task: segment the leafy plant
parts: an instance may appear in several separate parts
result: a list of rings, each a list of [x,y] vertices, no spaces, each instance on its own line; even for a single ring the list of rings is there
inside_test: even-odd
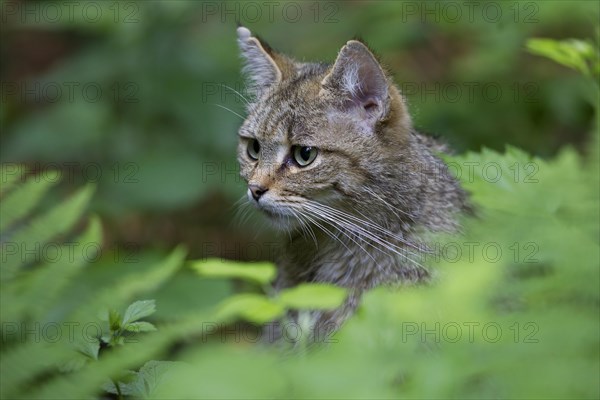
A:
[[[109,328],[109,335],[102,337],[102,340],[110,345],[119,345],[124,343],[127,332],[148,332],[155,331],[156,327],[152,323],[145,321],[138,321],[141,319],[150,315],[156,311],[155,300],[146,300],[144,301],[137,301],[128,306],[123,317],[116,310],[110,310],[108,314]]]
[[[137,333],[155,331],[153,324],[140,320],[155,311],[154,301],[139,301],[129,305],[122,318],[117,311],[107,312],[105,320],[99,315],[100,311],[120,306],[130,299],[157,286],[178,268],[185,254],[182,249],[175,250],[168,258],[140,274],[123,277],[111,288],[98,287],[79,305],[64,308],[64,300],[69,298],[68,289],[89,262],[98,258],[102,248],[102,236],[100,223],[97,217],[91,217],[83,230],[76,228],[93,193],[93,186],[84,187],[59,204],[45,209],[40,203],[44,194],[60,181],[57,173],[50,171],[40,175],[26,176],[22,167],[7,164],[2,166],[2,190],[0,242],[2,246],[1,288],[2,356],[0,363],[2,373],[1,398],[40,397],[64,397],[65,392],[60,389],[65,377],[78,374],[95,376],[94,382],[99,382],[125,368],[126,360],[106,368],[98,361],[101,347],[113,347],[136,339]],[[84,380],[78,394],[86,397],[99,391],[100,385],[86,385]],[[44,380],[34,387],[30,384],[43,376]]]
[[[531,53],[544,56],[562,65],[572,68],[589,77],[600,77],[600,54],[598,49],[598,45],[590,41],[580,40],[574,39],[559,41],[551,39],[543,39],[530,39],[527,43],[527,48]]]
[[[45,206],[42,200],[58,179],[50,173],[45,180],[23,174],[23,169],[10,165],[2,166],[0,241],[2,253],[0,288],[2,334],[0,398],[89,398],[107,395],[140,398],[599,398],[597,378],[600,374],[599,316],[600,192],[600,131],[597,126],[585,157],[568,147],[548,161],[509,146],[503,153],[486,150],[448,159],[456,165],[474,166],[460,177],[476,205],[477,217],[464,219],[464,237],[438,238],[443,256],[428,260],[440,278],[430,286],[405,288],[395,291],[382,288],[367,293],[357,314],[335,335],[327,338],[324,346],[290,355],[277,348],[257,345],[260,333],[253,336],[231,324],[241,319],[259,325],[284,315],[290,309],[302,311],[335,307],[344,299],[345,291],[325,285],[303,285],[274,294],[269,284],[274,276],[274,267],[267,263],[246,264],[213,259],[192,261],[188,264],[200,277],[241,279],[258,289],[233,295],[207,309],[189,312],[162,324],[144,320],[156,316],[154,300],[141,300],[172,276],[182,263],[186,252],[179,247],[161,261],[130,272],[120,271],[110,284],[94,284],[85,296],[73,298],[74,290],[102,247],[101,223],[95,216],[80,224],[94,187],[85,186],[57,205]],[[52,335],[57,326],[74,327],[73,334]],[[306,327],[301,318],[293,341],[302,340]],[[563,49],[559,58],[582,56]],[[577,66],[580,62],[561,58],[565,63]],[[94,327],[93,334],[82,327]]]
[[[236,263],[232,261],[223,262],[223,260],[211,259],[207,260],[192,262],[191,267],[203,276],[214,277],[226,277],[243,279],[260,284],[264,294],[245,293],[230,298],[219,307],[217,314],[223,318],[242,317],[250,322],[263,323],[270,321],[282,316],[288,309],[305,310],[322,310],[333,309],[341,305],[345,298],[347,293],[345,289],[333,285],[319,284],[304,284],[275,293],[270,285],[276,274],[276,269],[272,264],[266,263]]]
[[[78,226],[93,192],[93,186],[84,187],[59,204],[44,210],[42,201],[50,189],[60,181],[58,173],[50,171],[41,176],[26,176],[23,168],[8,164],[2,166],[2,196],[0,241],[2,245],[1,293],[2,307],[2,384],[0,388],[2,398],[65,398],[66,394],[73,398],[90,397],[104,390],[117,396],[150,397],[162,381],[173,375],[171,370],[179,365],[173,362],[151,360],[177,341],[206,330],[206,322],[226,324],[241,318],[259,324],[280,317],[288,308],[303,309],[334,308],[342,302],[346,292],[340,288],[317,285],[292,289],[275,296],[247,293],[231,297],[206,313],[181,316],[157,333],[146,336],[142,334],[155,332],[157,327],[145,319],[156,312],[155,300],[138,300],[128,305],[123,313],[118,311],[129,299],[151,291],[169,279],[182,263],[185,253],[180,247],[165,259],[139,272],[124,274],[111,286],[95,285],[79,305],[70,301],[69,290],[78,285],[78,278],[90,263],[100,260],[102,234],[99,219],[92,216],[83,230]],[[271,264],[250,265],[214,260],[192,262],[194,269],[205,276],[239,278],[260,284],[263,289],[272,294],[269,284],[276,272]]]

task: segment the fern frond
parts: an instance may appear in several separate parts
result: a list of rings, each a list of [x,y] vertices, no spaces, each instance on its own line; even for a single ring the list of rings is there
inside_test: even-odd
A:
[[[11,237],[9,241],[4,241],[2,245],[4,254],[2,266],[0,273],[0,281],[5,281],[13,278],[19,268],[27,263],[27,256],[30,252],[39,256],[41,250],[51,239],[69,231],[80,218],[87,206],[94,191],[94,186],[88,185],[80,190],[63,202],[40,216],[35,217]],[[33,260],[39,263],[40,260]]]
[[[9,227],[22,218],[29,214],[49,189],[58,183],[58,179],[45,179],[38,181],[34,178],[31,178],[15,190],[12,191],[5,196],[2,201],[2,205],[0,208],[0,232],[4,232]]]

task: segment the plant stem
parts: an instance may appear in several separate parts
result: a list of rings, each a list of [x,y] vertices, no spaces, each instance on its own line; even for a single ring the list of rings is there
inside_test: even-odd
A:
[[[117,381],[113,379],[111,379],[116,389],[118,397],[119,400],[123,400],[123,396],[119,385]]]

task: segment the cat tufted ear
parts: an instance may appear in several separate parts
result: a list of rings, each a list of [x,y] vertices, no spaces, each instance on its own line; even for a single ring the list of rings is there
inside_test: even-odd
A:
[[[344,99],[343,105],[352,109],[362,119],[373,123],[386,116],[389,105],[389,84],[386,76],[381,66],[369,49],[362,43],[352,39],[341,49],[330,73],[325,77],[321,83],[324,90]]]
[[[242,26],[237,28],[238,42],[243,60],[244,60],[243,72],[249,80],[248,85],[250,90],[253,94],[257,94],[275,84],[279,83],[283,78],[282,65],[285,61],[283,56],[276,54],[268,45],[252,35],[249,29]]]

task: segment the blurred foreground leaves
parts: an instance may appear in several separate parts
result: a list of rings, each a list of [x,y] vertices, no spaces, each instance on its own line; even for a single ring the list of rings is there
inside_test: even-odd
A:
[[[53,174],[37,181],[11,164],[2,167],[0,242],[3,257],[0,278],[2,336],[0,397],[5,398],[95,398],[109,393],[139,398],[599,398],[600,355],[598,314],[600,310],[599,133],[597,125],[582,155],[566,146],[548,161],[509,146],[504,152],[486,149],[447,159],[454,165],[466,167],[460,177],[476,204],[476,217],[464,219],[464,237],[438,238],[442,256],[426,260],[436,268],[438,279],[427,287],[411,287],[396,291],[383,288],[367,293],[357,314],[335,335],[325,338],[326,345],[294,354],[256,344],[264,333],[231,324],[243,318],[251,328],[283,314],[288,309],[316,309],[334,307],[344,296],[338,289],[324,286],[301,286],[274,296],[267,284],[274,272],[269,264],[249,266],[213,260],[193,262],[194,270],[182,267],[186,252],[180,247],[168,253],[158,249],[123,254],[120,248],[105,248],[100,220],[93,216],[81,223],[95,188],[84,185],[59,203],[41,204],[43,197],[54,189]],[[289,324],[284,338],[291,344],[301,341],[308,333],[305,326]],[[253,284],[247,292],[233,295],[229,278],[244,279]],[[34,122],[26,129],[41,140],[46,121]],[[26,139],[23,146],[13,144],[16,157],[32,154]],[[557,59],[544,41],[529,47]],[[148,50],[169,52],[168,39],[163,47],[150,46]],[[588,81],[587,87],[597,94],[597,81]],[[165,145],[165,151],[179,154],[177,146]],[[120,149],[129,156],[128,137]],[[585,72],[577,61],[564,62]],[[147,146],[164,145],[160,138]],[[519,134],[527,136],[533,132],[524,128]],[[86,112],[70,114],[88,119]],[[125,38],[114,36],[120,47]],[[486,62],[498,64],[491,55]]]
[[[79,304],[74,304],[64,289],[79,283],[78,273],[87,261],[27,266],[17,261],[10,274],[2,274],[2,398],[81,398],[99,394],[102,389],[137,398],[330,398],[532,398],[597,398],[599,366],[598,315],[600,302],[598,265],[599,243],[599,161],[597,147],[585,158],[568,148],[548,162],[511,147],[503,153],[487,150],[450,159],[458,165],[474,165],[473,173],[461,177],[477,206],[477,217],[465,220],[465,236],[460,238],[438,238],[444,247],[452,245],[452,252],[435,261],[438,278],[431,286],[406,288],[396,291],[383,288],[367,293],[357,314],[336,334],[326,338],[324,347],[285,358],[277,347],[255,346],[262,334],[229,326],[239,318],[259,324],[273,320],[289,308],[312,309],[335,307],[344,298],[332,288],[308,285],[290,289],[272,297],[256,293],[237,294],[197,309],[182,307],[189,312],[152,322],[138,321],[154,313],[154,301],[135,301],[122,316],[113,311],[103,320],[101,309],[123,309],[132,298],[153,292],[171,278],[183,261],[184,251],[179,249],[155,264],[140,263],[138,272],[115,276],[114,283],[97,281]],[[249,266],[247,271],[239,264],[208,260],[193,263],[197,271],[215,278],[236,277],[264,286],[272,275],[272,266]],[[38,226],[26,218],[14,228],[15,221],[1,235],[4,255],[15,239],[33,237]],[[97,336],[75,328],[76,336],[62,335],[55,341],[49,339],[46,326],[67,324],[98,327]],[[45,238],[72,228],[75,218],[66,214],[81,212],[81,207],[50,210],[70,224],[45,226]],[[91,219],[78,244],[101,242],[97,224]],[[295,343],[309,333],[304,325],[286,325],[288,341]],[[32,188],[26,183],[10,189],[3,196]],[[186,348],[172,356],[167,349],[178,343]],[[500,172],[491,179],[486,165]],[[102,343],[110,343],[111,351],[102,350]],[[40,374],[48,377],[32,386]],[[180,363],[155,361],[170,358]],[[190,275],[185,280],[201,279]]]

